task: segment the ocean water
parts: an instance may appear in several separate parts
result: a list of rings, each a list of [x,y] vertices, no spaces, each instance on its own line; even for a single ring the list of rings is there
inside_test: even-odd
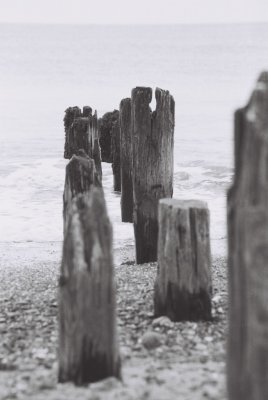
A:
[[[130,96],[131,89],[136,86],[160,87],[171,91],[176,103],[174,198],[207,200],[211,213],[211,234],[213,255],[224,254],[226,245],[226,191],[232,179],[233,153],[233,113],[236,108],[245,105],[260,71],[268,68],[268,24],[236,25],[156,26],[114,26],[0,25],[0,129],[1,151],[0,176],[0,242],[62,242],[62,196],[66,162],[63,158],[64,132],[62,119],[66,108],[71,105],[89,105],[98,110],[99,115],[118,107],[121,99]],[[114,228],[114,248],[133,244],[133,229],[131,224],[120,223],[120,196],[113,192],[111,165],[103,164],[103,180],[110,219]]]

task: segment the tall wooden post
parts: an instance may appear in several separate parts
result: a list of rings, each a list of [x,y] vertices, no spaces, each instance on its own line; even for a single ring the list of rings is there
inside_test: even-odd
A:
[[[111,150],[112,130],[114,123],[118,121],[119,115],[119,111],[117,110],[112,111],[114,112],[108,112],[104,114],[100,119],[99,117],[99,139],[101,151],[101,158],[103,162],[111,163],[113,162]]]
[[[99,141],[99,126],[97,114],[96,110],[94,114],[91,118],[90,128],[91,130],[91,139],[92,157],[94,160],[96,168],[100,182],[102,182],[102,174],[101,157],[101,153]]]
[[[158,272],[155,287],[155,294],[154,298],[155,308],[155,316],[167,315],[172,321],[181,321],[185,320],[194,321],[211,319],[211,258],[209,232],[209,212],[205,202],[193,200],[180,201],[171,199],[162,199],[159,203],[159,225],[158,248]]]
[[[113,181],[114,191],[116,191],[120,192],[121,190],[121,171],[120,150],[120,133],[119,120],[117,120],[114,124],[112,129],[111,144],[112,161],[113,177]]]
[[[131,106],[132,122],[133,176],[134,218],[134,227],[136,247],[136,255],[137,263],[143,263],[157,260],[157,238],[158,232],[157,211],[159,198],[172,197],[173,191],[173,159],[174,125],[174,113],[175,105],[173,97],[166,91],[160,89],[156,89],[156,110],[152,113],[149,105],[152,99],[152,88],[138,87],[132,90]]]
[[[59,342],[59,382],[73,381],[77,386],[100,380],[110,376],[120,377],[120,362],[116,329],[116,314],[115,291],[113,272],[112,241],[112,229],[108,218],[102,189],[94,188],[86,194],[76,196],[73,200],[67,230],[64,238],[63,255],[61,269],[59,293],[59,319],[60,323]]]
[[[246,107],[238,110],[235,114],[235,172],[233,184],[228,193],[228,239],[229,255],[228,259],[229,279],[229,314],[228,365],[227,369],[229,400],[263,400],[268,399],[268,348],[267,344],[268,332],[268,173],[268,72],[263,72],[260,77],[249,101]]]
[[[131,99],[129,98],[121,100],[119,113],[120,135],[120,153],[121,175],[121,210],[122,222],[133,222],[133,194],[132,171],[132,144],[131,121]]]

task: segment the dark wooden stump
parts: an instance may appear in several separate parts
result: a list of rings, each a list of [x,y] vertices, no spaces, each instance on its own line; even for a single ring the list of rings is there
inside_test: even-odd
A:
[[[268,177],[267,173],[268,169],[268,72],[261,74],[255,89],[247,106],[235,112],[235,172],[233,184],[228,193],[228,240],[229,254],[228,258],[229,280],[229,312],[228,363],[227,369],[229,400],[261,400],[268,399],[268,348],[267,344],[268,332]]]
[[[70,107],[65,110],[64,122],[65,134],[65,141],[64,154],[64,158],[69,159],[71,158],[73,154],[70,151],[69,134],[72,125],[75,118],[78,118],[82,116],[80,107],[74,106],[76,107]]]
[[[159,198],[172,197],[173,191],[173,152],[174,130],[174,110],[175,106],[173,98],[168,92],[160,89],[156,89],[156,110],[152,113],[149,105],[152,99],[152,88],[138,87],[132,90],[131,109],[132,117],[133,169],[134,227],[136,247],[136,259],[139,264],[157,260],[157,242],[158,230],[157,211]]]
[[[112,111],[114,112],[109,112],[104,114],[99,120],[99,139],[101,151],[101,160],[104,162],[111,163],[113,162],[111,150],[111,144],[112,130],[114,123],[118,121],[119,117],[119,111],[117,110]]]
[[[91,155],[91,150],[89,140],[89,117],[76,117],[71,125],[66,134],[65,153],[65,158],[71,158],[75,154],[77,155],[79,150],[82,149],[84,150],[86,154]]]
[[[85,154],[84,150],[80,150],[78,156],[74,155],[66,166],[65,183],[64,189],[63,200],[64,205],[63,209],[64,229],[68,223],[67,218],[69,214],[69,208],[71,204],[72,200],[76,195],[87,192],[91,189],[92,185],[99,187],[101,187],[101,183],[99,179],[99,175],[96,170],[94,161]]]
[[[112,156],[112,163],[113,177],[113,181],[114,191],[116,191],[120,192],[121,190],[121,172],[120,151],[120,133],[119,120],[114,123],[112,130],[111,148]]]
[[[129,98],[121,100],[120,107],[119,121],[120,125],[120,153],[121,175],[121,210],[122,222],[133,222],[133,194],[132,171],[132,144],[131,121],[131,99]]]
[[[181,201],[169,199],[162,199],[159,203],[159,225],[158,248],[158,272],[155,287],[155,293],[154,300],[156,316],[167,315],[172,321],[181,321],[186,320],[190,321],[207,320],[211,320],[211,258],[209,232],[209,212],[206,203],[199,201],[192,200],[186,201]]]
[[[86,194],[76,196],[73,200],[67,230],[64,238],[63,255],[59,285],[59,382],[73,381],[77,386],[100,380],[111,376],[120,377],[120,360],[117,342],[115,290],[113,272],[112,241],[112,229],[108,218],[102,189],[94,188]]]

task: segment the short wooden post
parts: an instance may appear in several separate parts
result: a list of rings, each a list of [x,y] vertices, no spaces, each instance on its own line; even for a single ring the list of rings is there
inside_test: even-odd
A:
[[[98,172],[96,170],[94,161],[86,155],[83,149],[78,152],[78,156],[74,155],[69,162],[66,167],[65,183],[64,188],[63,201],[64,205],[63,210],[64,226],[65,230],[68,223],[67,218],[69,214],[68,210],[71,204],[72,200],[76,195],[87,192],[91,189],[92,185],[100,187],[101,185]]]
[[[86,117],[91,117],[92,115],[92,108],[89,106],[84,106],[83,109],[83,115],[81,116]]]
[[[121,172],[120,151],[120,133],[119,120],[117,120],[114,124],[112,129],[111,144],[112,161],[113,177],[113,181],[114,191],[116,191],[120,192],[121,190]]]
[[[120,360],[117,342],[115,290],[113,272],[112,239],[112,229],[107,214],[103,192],[101,188],[94,188],[86,194],[76,196],[73,200],[67,229],[64,239],[63,254],[59,284],[59,382],[73,381],[77,386],[100,380],[111,376],[120,377]]]
[[[233,184],[228,193],[228,240],[229,254],[228,258],[229,280],[229,324],[227,368],[228,391],[230,400],[261,400],[268,399],[268,348],[267,344],[268,332],[268,173],[268,72],[264,72],[260,76],[249,102],[246,107],[235,112],[235,171]]]
[[[64,158],[68,159],[72,157],[73,154],[70,151],[69,134],[71,127],[73,123],[74,119],[82,116],[80,107],[74,106],[76,107],[70,107],[65,110],[64,122],[65,134],[65,141],[64,154]]]
[[[120,153],[121,175],[121,210],[122,222],[133,222],[133,194],[132,171],[132,145],[131,122],[131,99],[129,98],[121,100],[119,113],[120,135]]]
[[[65,158],[71,158],[73,154],[77,154],[80,149],[84,150],[86,154],[90,155],[89,130],[89,118],[85,117],[76,117],[73,121],[70,128],[66,134],[65,153]]]
[[[211,320],[211,258],[209,232],[209,212],[206,203],[194,200],[185,201],[181,201],[170,199],[162,199],[159,203],[159,225],[158,248],[158,272],[155,287],[155,295],[154,300],[156,316],[167,315],[172,321],[181,321],[186,320],[190,321],[207,320]]]
[[[104,162],[111,163],[113,162],[111,150],[111,145],[112,129],[115,122],[118,121],[119,117],[119,111],[117,110],[112,111],[114,112],[108,112],[104,114],[100,119],[99,117],[99,139],[101,151],[101,160]]]
[[[136,247],[136,259],[139,264],[157,260],[157,247],[158,225],[157,217],[158,199],[172,196],[173,192],[173,151],[174,129],[174,111],[175,105],[173,97],[166,91],[160,89],[156,89],[156,110],[152,113],[149,105],[152,99],[152,88],[138,87],[132,90],[131,107],[132,129],[133,169],[134,227]]]

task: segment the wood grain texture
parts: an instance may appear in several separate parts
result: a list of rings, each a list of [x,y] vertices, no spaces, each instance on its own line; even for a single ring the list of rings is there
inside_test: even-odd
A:
[[[246,107],[235,111],[235,171],[233,184],[228,193],[228,251],[229,287],[229,322],[227,375],[229,400],[263,400],[268,398],[268,349],[267,345],[268,333],[268,172],[268,72],[264,72],[260,76],[249,102]]]
[[[77,386],[100,380],[112,376],[120,378],[120,359],[117,341],[116,322],[116,308],[112,248],[112,229],[108,217],[102,188],[93,188],[90,192],[75,197],[72,202],[67,230],[64,237],[63,254],[59,287],[59,382],[73,381]]]
[[[126,98],[121,101],[120,105],[119,114],[120,136],[120,154],[121,176],[121,212],[122,222],[133,222],[133,194],[132,171],[132,142],[131,119],[131,98]]]
[[[136,257],[137,263],[143,263],[157,260],[157,241],[158,231],[157,210],[159,198],[172,197],[173,193],[173,158],[174,136],[174,119],[175,105],[173,97],[166,91],[157,88],[155,93],[156,101],[156,109],[153,113],[150,108],[150,103],[152,99],[152,88],[138,87],[132,90],[131,105],[132,130],[133,146],[133,188],[134,210],[133,214],[136,249]]]
[[[154,300],[156,316],[167,315],[172,321],[181,321],[185,320],[194,321],[211,319],[211,259],[209,229],[209,212],[206,203],[194,200],[190,201],[181,201],[169,199],[162,199],[159,203],[159,225],[158,248],[158,271],[155,286],[155,293]]]

